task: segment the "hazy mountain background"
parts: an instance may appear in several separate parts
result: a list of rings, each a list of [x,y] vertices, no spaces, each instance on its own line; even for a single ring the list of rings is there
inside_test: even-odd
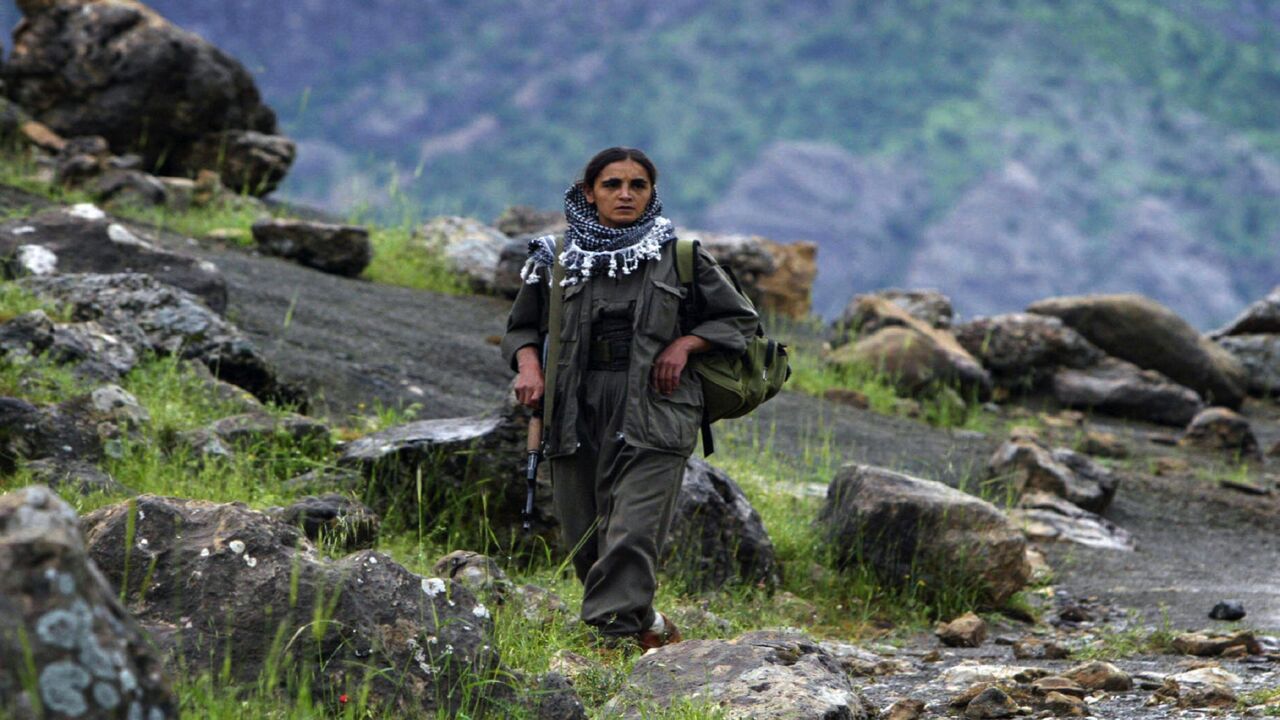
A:
[[[821,243],[816,309],[830,317],[855,292],[888,285],[934,286],[950,294],[965,316],[1013,310],[1048,295],[1089,291],[1137,291],[1157,297],[1203,328],[1221,322],[1280,281],[1280,5],[1266,0],[902,0],[891,2],[673,0],[651,3],[619,2],[408,0],[155,0],[149,5],[240,59],[253,72],[287,133],[299,142],[299,160],[278,195],[345,213],[359,207],[420,214],[457,213],[491,220],[508,204],[559,208],[561,192],[591,153],[612,143],[641,146],[656,158],[668,213],[682,226],[763,233],[779,240],[811,239]],[[16,23],[18,11],[9,3],[0,20]]]

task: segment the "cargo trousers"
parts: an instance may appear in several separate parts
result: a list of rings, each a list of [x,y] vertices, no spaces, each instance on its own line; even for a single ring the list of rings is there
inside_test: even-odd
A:
[[[583,586],[582,620],[607,635],[631,635],[649,628],[656,617],[652,607],[656,586],[656,571],[663,543],[669,531],[687,457],[683,455],[628,445],[622,435],[627,383],[626,370],[591,370],[584,374],[576,428],[581,448],[572,455],[553,458],[550,464],[555,512],[561,524],[563,546],[571,550],[574,569]]]

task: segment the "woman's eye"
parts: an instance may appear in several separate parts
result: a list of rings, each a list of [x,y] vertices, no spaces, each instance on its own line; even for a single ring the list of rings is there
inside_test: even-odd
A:
[[[602,186],[606,188],[613,189],[620,188],[622,184],[620,180],[614,179],[602,181]]]
[[[648,185],[647,181],[641,180],[636,180],[631,183],[631,188],[634,190],[644,190]]]

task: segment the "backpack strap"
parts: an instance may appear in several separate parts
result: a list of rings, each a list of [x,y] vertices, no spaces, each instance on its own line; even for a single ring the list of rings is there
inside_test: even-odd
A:
[[[676,259],[677,271],[680,283],[687,288],[687,296],[684,306],[683,320],[688,323],[689,328],[693,326],[692,316],[696,315],[699,303],[698,288],[696,280],[696,254],[699,243],[695,240],[688,240],[676,238]],[[710,456],[714,451],[714,442],[710,421],[704,406],[701,422],[701,429],[704,457]]]
[[[544,359],[544,391],[543,414],[544,429],[554,422],[555,390],[559,358],[561,351],[561,328],[563,317],[563,307],[564,289],[561,284],[565,276],[565,269],[558,259],[558,248],[557,241],[553,239],[553,252],[557,259],[553,264],[550,274],[547,349]]]

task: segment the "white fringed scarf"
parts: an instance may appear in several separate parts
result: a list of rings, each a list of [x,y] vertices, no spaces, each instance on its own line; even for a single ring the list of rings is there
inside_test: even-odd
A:
[[[587,280],[594,274],[606,272],[609,277],[631,273],[644,261],[660,257],[662,246],[675,238],[674,227],[668,219],[661,216],[662,205],[655,188],[649,203],[641,217],[632,225],[621,228],[606,227],[599,222],[595,206],[588,203],[581,187],[576,184],[565,191],[565,215],[568,223],[563,250],[557,259],[554,252],[554,235],[542,236],[529,241],[529,256],[520,274],[526,283],[538,282],[540,269],[547,268],[550,278],[550,267],[558,261],[566,268],[562,286],[570,286]]]

